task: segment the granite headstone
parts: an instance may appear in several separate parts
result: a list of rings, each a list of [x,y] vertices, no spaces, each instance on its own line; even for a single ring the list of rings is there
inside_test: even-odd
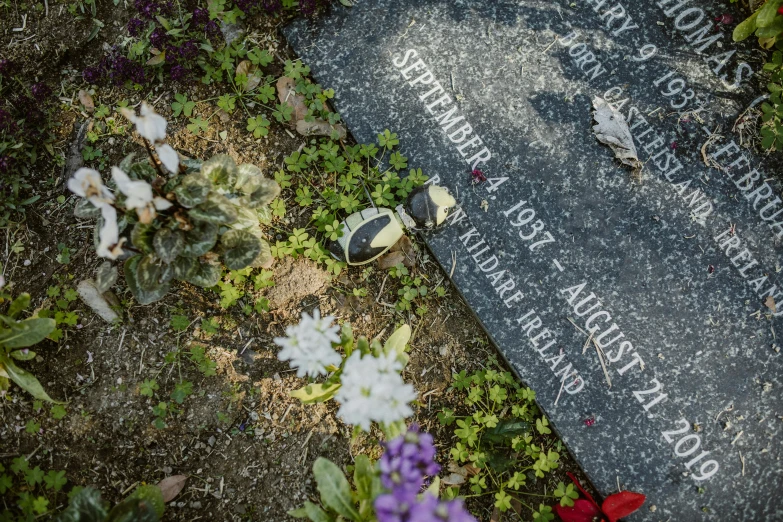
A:
[[[369,142],[386,128],[399,133],[403,155],[457,195],[459,206],[445,228],[426,236],[430,248],[518,375],[537,392],[539,404],[600,493],[607,495],[621,487],[647,494],[647,504],[628,520],[783,520],[783,504],[778,491],[783,482],[783,360],[776,337],[783,334],[783,291],[781,250],[783,212],[774,155],[754,154],[763,55],[755,43],[733,44],[730,31],[744,16],[722,0],[659,0],[639,3],[622,0],[358,0],[352,9],[337,7],[325,19],[298,21],[285,30],[288,40],[322,85],[336,90],[335,106],[358,141]],[[594,103],[627,124],[639,155],[637,168],[626,166],[595,136]]]

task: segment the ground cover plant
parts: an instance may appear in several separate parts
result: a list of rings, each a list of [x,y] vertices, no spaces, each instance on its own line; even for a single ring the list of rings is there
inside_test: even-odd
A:
[[[767,86],[769,93],[769,100],[761,105],[762,114],[761,119],[763,123],[760,130],[761,134],[761,145],[766,150],[779,149],[783,135],[783,100],[780,95],[783,91],[783,27],[783,2],[776,0],[767,0],[757,4],[757,9],[748,18],[737,25],[733,33],[733,41],[742,41],[752,36],[756,36],[761,47],[771,52],[770,59],[764,66],[764,70],[769,76]]]

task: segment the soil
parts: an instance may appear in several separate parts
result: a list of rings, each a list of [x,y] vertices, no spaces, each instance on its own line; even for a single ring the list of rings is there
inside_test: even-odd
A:
[[[277,356],[273,338],[315,307],[353,325],[356,335],[388,335],[399,321],[408,321],[415,332],[411,345],[411,359],[403,377],[417,389],[422,400],[413,420],[434,434],[443,465],[451,443],[453,427],[441,428],[435,416],[443,407],[460,408],[459,397],[450,389],[451,373],[481,368],[497,352],[424,245],[414,237],[419,262],[414,270],[431,288],[442,283],[448,293],[428,304],[430,311],[422,318],[393,310],[397,287],[380,269],[368,274],[361,268],[349,270],[336,279],[308,260],[289,258],[274,265],[274,286],[264,290],[271,312],[246,316],[239,305],[223,310],[217,293],[182,284],[161,301],[145,307],[134,304],[122,281],[114,288],[123,306],[123,323],[109,326],[77,300],[78,326],[68,329],[60,343],[46,341],[36,348],[39,357],[25,364],[55,399],[67,401],[67,417],[57,421],[50,416],[48,404],[37,412],[30,397],[14,389],[0,403],[0,464],[8,468],[13,457],[28,455],[31,467],[65,471],[70,485],[90,485],[102,490],[104,498],[115,503],[141,482],[156,483],[168,475],[184,474],[189,477],[184,490],[168,506],[163,520],[290,520],[285,512],[318,495],[310,474],[314,460],[321,455],[345,466],[360,452],[378,457],[377,439],[370,435],[351,439],[351,430],[337,418],[335,404],[302,405],[287,394],[305,384]],[[131,12],[103,1],[95,17],[105,25],[90,42],[93,16],[74,18],[63,3],[48,1],[48,14],[16,6],[0,8],[1,53],[23,66],[25,75],[61,85],[62,110],[58,114],[54,152],[67,158],[77,129],[88,117],[79,104],[80,70],[99,59],[105,46],[113,44],[113,29],[124,26]],[[64,171],[49,156],[36,169],[33,192],[43,197],[27,211],[25,222],[5,229],[0,256],[13,292],[28,291],[36,309],[50,303],[46,290],[60,277],[74,276],[72,284],[93,275],[100,262],[94,254],[91,225],[73,218],[74,197],[62,202]],[[200,159],[224,152],[240,162],[253,163],[270,175],[281,166],[283,157],[300,148],[306,141],[284,126],[273,124],[267,137],[255,140],[245,129],[243,114],[215,116],[208,132],[196,137],[184,129],[185,118],[169,124],[170,144]],[[186,92],[196,100],[218,95],[220,87],[156,85],[143,92],[104,88],[93,94],[96,102],[112,106],[124,98],[134,105],[142,99],[155,100],[158,111],[167,117],[174,92]],[[293,56],[277,32],[281,20],[259,16],[249,23],[250,37],[279,56]],[[153,407],[168,398],[175,385],[182,380],[193,382],[193,394],[167,418],[164,430],[153,427]],[[140,143],[114,139],[101,143],[108,165],[115,164],[128,152],[141,150]],[[216,376],[205,377],[187,357],[192,347],[201,345],[217,364]],[[565,462],[557,472],[534,486],[536,491],[549,490],[576,466],[564,454]],[[470,509],[483,520],[491,519],[490,499],[471,500]],[[169,324],[171,315],[185,315],[192,323],[185,332],[174,331]],[[140,394],[141,382],[155,378],[159,386],[154,399]],[[213,335],[200,328],[202,318],[216,317],[221,329]],[[63,265],[55,259],[59,242],[71,249],[70,263]],[[292,193],[284,190],[291,221],[298,219]],[[28,434],[24,427],[31,419],[41,424],[40,433]],[[216,109],[211,104],[199,104],[195,112],[209,116]],[[63,508],[68,499],[61,493],[52,508]],[[25,32],[13,32],[27,12]],[[353,295],[353,288],[366,288],[366,298]],[[173,363],[164,362],[171,353],[182,353]],[[283,69],[278,62],[270,72],[279,75]],[[5,497],[6,508],[15,501]]]

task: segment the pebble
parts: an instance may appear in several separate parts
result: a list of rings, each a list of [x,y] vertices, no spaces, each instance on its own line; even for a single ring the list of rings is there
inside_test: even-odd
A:
[[[216,441],[216,439],[214,436],[210,436],[209,440],[208,438],[208,443],[210,447],[213,447]]]

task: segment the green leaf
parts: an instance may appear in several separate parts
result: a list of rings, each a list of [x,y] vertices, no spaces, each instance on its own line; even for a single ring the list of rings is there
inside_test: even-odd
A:
[[[777,10],[783,2],[783,0],[767,0],[765,4],[757,11],[756,27],[763,28],[770,26],[774,21],[777,15]]]
[[[106,261],[97,269],[95,280],[95,285],[99,292],[103,293],[107,291],[116,283],[118,276],[118,269],[108,261]]]
[[[353,476],[358,498],[360,501],[367,500],[373,500],[372,491],[372,484],[374,476],[376,475],[375,468],[368,457],[360,453],[355,460],[354,474]]]
[[[180,183],[174,190],[178,202],[183,206],[187,208],[192,208],[206,201],[208,195],[211,188],[211,184],[210,180],[200,173],[192,173],[185,176]]]
[[[745,20],[736,26],[733,32],[733,40],[736,42],[744,40],[754,33],[757,27],[756,22],[759,12],[758,10]]]
[[[8,311],[6,315],[12,319],[16,319],[17,315],[28,307],[30,303],[30,293],[22,293],[13,301],[9,307]]]
[[[4,373],[19,386],[30,394],[35,398],[54,403],[59,403],[48,396],[48,395],[43,389],[39,381],[33,375],[18,367],[11,359],[4,355],[0,354],[0,376]]]
[[[339,383],[328,385],[317,383],[309,384],[299,389],[288,392],[291,397],[297,398],[303,403],[307,404],[323,402],[330,399],[334,396],[341,385]]]
[[[80,490],[77,494],[71,497],[69,505],[57,518],[57,522],[104,522],[108,514],[101,499],[100,492],[92,488],[85,488]]]
[[[163,495],[161,489],[156,485],[139,485],[127,499],[133,499],[141,503],[148,503],[153,509],[158,517],[162,517],[164,512],[165,506]]]
[[[319,457],[316,461],[313,467],[313,472],[323,504],[332,509],[345,518],[352,521],[359,521],[359,515],[353,503],[350,486],[343,473],[337,465],[323,457]]]
[[[167,267],[170,271],[170,277],[178,280],[185,281],[197,271],[198,267],[198,262],[196,258],[180,256],[172,263]]]
[[[409,325],[405,324],[393,332],[384,345],[383,350],[385,354],[389,354],[393,353],[399,356],[405,355],[405,350],[411,336],[411,329]]]
[[[204,176],[214,184],[225,188],[229,188],[235,186],[237,175],[237,167],[235,162],[230,156],[223,154],[219,154],[214,156],[202,164],[201,173]]]
[[[56,325],[54,319],[44,318],[29,318],[22,321],[10,322],[6,322],[7,328],[0,330],[0,344],[8,349],[29,347],[45,339],[55,329]]]
[[[188,211],[189,215],[194,219],[208,222],[219,225],[232,223],[236,221],[238,216],[235,206],[224,196],[214,191],[210,192],[205,202]]]
[[[67,479],[65,477],[65,471],[58,471],[50,470],[47,475],[44,476],[43,479],[47,489],[52,489],[58,491],[67,483]]]
[[[154,290],[143,290],[140,285],[138,279],[138,266],[143,256],[137,255],[127,260],[124,265],[124,273],[127,285],[138,302],[142,305],[150,304],[163,298],[168,292],[170,288],[170,280],[161,284]]]
[[[216,245],[218,234],[218,226],[207,221],[193,220],[191,230],[185,232],[185,244],[180,256],[195,258],[202,256],[211,250]]]
[[[9,355],[13,358],[20,361],[26,361],[34,359],[37,353],[27,349],[21,349],[19,350],[12,351]]]
[[[765,27],[759,27],[756,31],[756,36],[762,38],[771,38],[775,37],[783,31],[783,17],[777,16],[772,23]]]
[[[184,280],[190,283],[205,288],[209,288],[216,285],[220,279],[221,271],[219,267],[211,263],[199,262],[195,271]]]
[[[495,443],[502,443],[510,441],[516,437],[529,432],[531,428],[531,424],[524,421],[511,418],[513,419],[505,419],[492,428],[485,431],[483,436],[484,440]]]
[[[163,268],[158,258],[153,254],[148,254],[140,258],[137,266],[136,275],[136,281],[141,289],[148,292],[155,292],[164,282],[163,277]]]
[[[246,230],[235,230],[231,229],[224,233],[221,237],[221,244],[224,249],[222,255],[223,262],[228,269],[232,270],[236,270],[244,268],[250,265],[261,252],[262,246],[260,240],[251,233]]]
[[[313,522],[332,522],[336,519],[327,513],[319,506],[313,503],[306,501],[304,505],[305,515]]]
[[[153,244],[156,254],[164,263],[169,264],[176,259],[183,249],[185,244],[184,235],[181,231],[167,228],[162,228],[154,235]]]
[[[154,251],[153,242],[154,235],[156,230],[153,226],[137,222],[131,231],[131,244],[143,253],[150,253]]]

